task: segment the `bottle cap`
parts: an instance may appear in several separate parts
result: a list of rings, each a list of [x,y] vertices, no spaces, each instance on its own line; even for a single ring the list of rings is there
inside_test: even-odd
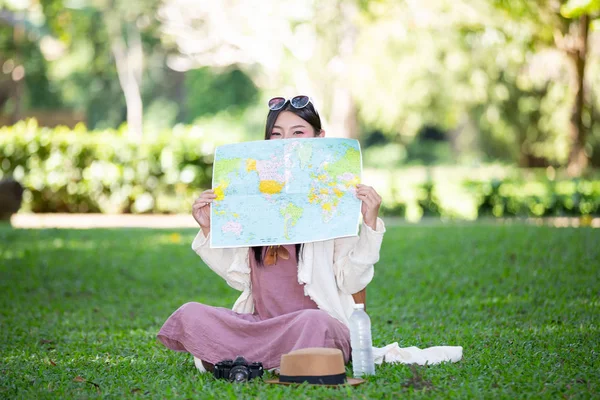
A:
[[[353,307],[355,309],[364,309],[364,304],[362,303],[355,303]]]

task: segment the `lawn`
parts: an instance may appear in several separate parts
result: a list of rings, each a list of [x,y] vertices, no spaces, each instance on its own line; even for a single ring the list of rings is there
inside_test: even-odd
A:
[[[368,307],[372,319],[375,346],[398,341],[401,346],[463,345],[465,358],[459,363],[416,368],[403,365],[383,365],[367,383],[356,388],[280,387],[256,383],[233,385],[196,372],[190,355],[169,351],[156,341],[155,335],[166,318],[181,304],[192,300],[229,308],[238,294],[212,273],[190,249],[194,230],[15,230],[0,227],[0,398],[186,398],[396,398],[409,395],[415,398],[588,398],[600,393],[599,329],[600,303],[600,230],[539,227],[519,225],[405,226],[388,229],[375,277],[368,289]]]

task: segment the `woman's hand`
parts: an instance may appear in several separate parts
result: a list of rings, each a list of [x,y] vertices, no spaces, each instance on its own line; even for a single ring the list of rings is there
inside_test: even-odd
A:
[[[373,187],[361,184],[358,184],[356,193],[358,199],[362,200],[361,212],[363,216],[363,222],[374,230],[376,230],[376,226],[378,215],[379,210],[382,200],[378,193],[377,193]]]
[[[205,236],[208,236],[210,229],[210,205],[216,198],[214,191],[209,189],[202,192],[200,196],[195,201],[192,207],[192,213],[194,218],[200,226]]]

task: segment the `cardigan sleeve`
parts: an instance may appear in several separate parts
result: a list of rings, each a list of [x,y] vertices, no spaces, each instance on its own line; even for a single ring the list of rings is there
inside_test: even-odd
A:
[[[228,285],[237,290],[242,291],[250,286],[250,272],[248,256],[249,248],[245,247],[235,248],[210,248],[210,235],[205,236],[201,229],[192,242],[192,248],[213,271],[226,280]]]
[[[373,277],[374,273],[374,264],[378,262],[381,245],[385,231],[385,226],[382,220],[378,218],[375,230],[363,223],[358,237],[341,238],[334,240],[334,262],[333,266],[338,288],[344,293],[349,294],[354,294],[365,288],[369,284]]]

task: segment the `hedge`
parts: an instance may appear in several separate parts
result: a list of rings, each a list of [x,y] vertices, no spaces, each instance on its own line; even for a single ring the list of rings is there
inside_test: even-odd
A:
[[[477,196],[478,216],[508,217],[515,216],[529,216],[540,217],[596,215],[600,215],[600,180],[570,179],[568,180],[546,180],[529,182],[512,180],[484,182],[469,182],[465,185]]]
[[[213,154],[216,146],[231,140],[224,135],[215,135],[197,128],[180,126],[156,136],[146,137],[140,144],[119,130],[88,132],[84,127],[51,129],[38,127],[34,120],[0,128],[0,176],[12,176],[26,187],[23,210],[36,212],[105,213],[189,213],[194,198],[202,190],[211,186]],[[438,216],[450,218],[472,218],[476,216],[508,217],[513,216],[575,216],[600,214],[600,179],[592,177],[584,179],[550,179],[544,175],[526,176],[516,176],[483,180],[463,179],[450,188],[446,180],[428,180],[405,187],[395,184],[403,179],[390,179],[382,208],[382,215],[405,217]]]
[[[214,145],[203,146],[202,136],[191,134],[189,130],[172,131],[169,135],[163,135],[138,143],[119,131],[87,132],[82,126],[71,130],[64,128],[50,129],[38,128],[33,120],[0,129],[0,165],[2,176],[11,175],[25,186],[25,208],[35,212],[53,212],[156,213],[173,213],[189,210],[191,202],[200,189],[210,187]]]

